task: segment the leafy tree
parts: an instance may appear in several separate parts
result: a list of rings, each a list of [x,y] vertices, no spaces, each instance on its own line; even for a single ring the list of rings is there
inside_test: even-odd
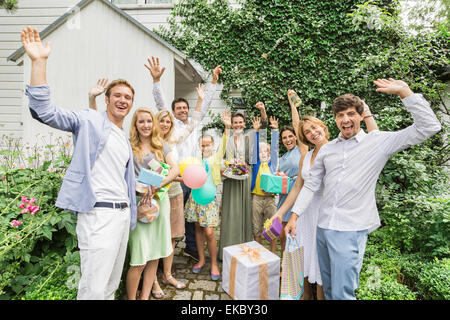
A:
[[[269,115],[279,116],[281,126],[290,124],[291,116],[286,94],[288,89],[295,89],[303,101],[300,114],[314,114],[326,122],[333,138],[339,133],[330,110],[335,97],[348,92],[358,95],[366,101],[375,115],[381,130],[400,130],[412,124],[412,118],[398,98],[375,92],[374,79],[390,77],[405,80],[414,91],[424,95],[438,115],[449,114],[449,107],[445,105],[445,83],[441,76],[449,61],[448,44],[449,38],[448,23],[437,24],[433,33],[411,34],[399,23],[399,1],[368,1],[354,0],[332,1],[298,0],[246,0],[233,7],[225,0],[183,0],[174,6],[168,27],[160,27],[157,33],[209,70],[219,63],[223,66],[223,89],[221,98],[233,109],[237,108],[230,93],[232,89],[241,89],[246,111],[251,117],[256,111],[253,105],[258,101],[264,101]],[[423,143],[403,151],[390,159],[380,177],[377,190],[377,199],[383,224],[388,223],[394,232],[409,222],[409,233],[395,239],[396,244],[403,244],[402,249],[414,251],[420,242],[410,239],[421,232],[420,225],[413,225],[421,220],[404,221],[404,217],[414,210],[417,216],[426,218],[429,211],[438,216],[448,201],[448,172],[447,167],[449,151],[448,126],[442,121],[444,129]],[[430,241],[430,246],[422,249],[430,254],[443,255],[450,253],[447,246],[435,247],[449,240],[450,221],[445,217],[437,222],[441,231],[439,241]],[[445,202],[437,207],[432,200],[437,198]],[[409,204],[420,198],[420,205],[416,207]],[[208,126],[221,127],[218,120]],[[433,235],[422,234],[422,239]],[[429,227],[430,233],[437,228]]]
[[[13,11],[17,9],[17,0],[0,0],[0,8],[3,8],[7,10],[8,11]]]

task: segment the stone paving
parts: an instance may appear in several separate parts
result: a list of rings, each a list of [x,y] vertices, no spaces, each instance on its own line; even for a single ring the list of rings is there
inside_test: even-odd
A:
[[[210,277],[210,269],[209,256],[205,246],[206,265],[205,265],[199,274],[192,273],[192,268],[196,261],[191,258],[184,255],[185,242],[183,240],[176,242],[175,254],[173,262],[173,276],[178,280],[186,284],[186,289],[176,289],[172,286],[162,284],[160,280],[162,278],[162,274],[161,270],[158,270],[158,277],[160,285],[166,296],[161,300],[231,300],[230,296],[222,290],[222,284],[221,279],[217,281],[212,281]],[[263,238],[263,245],[269,250],[269,243]],[[279,242],[276,254],[281,257],[281,252]],[[222,264],[219,260],[219,267],[222,274]],[[218,230],[216,233],[216,239],[219,239]],[[149,300],[158,300],[151,296]]]

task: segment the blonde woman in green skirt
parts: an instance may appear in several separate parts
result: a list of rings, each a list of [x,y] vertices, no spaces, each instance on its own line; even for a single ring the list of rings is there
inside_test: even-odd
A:
[[[159,215],[154,221],[147,223],[138,221],[135,229],[130,232],[129,240],[130,262],[130,267],[127,274],[126,281],[127,296],[130,301],[136,299],[137,292],[140,279],[143,273],[143,285],[138,299],[143,300],[148,300],[151,292],[153,297],[160,299],[165,296],[159,285],[156,276],[158,263],[159,259],[167,257],[171,255],[173,251],[171,236],[170,215],[170,206],[169,197],[167,194],[162,200],[156,199],[159,206]],[[167,185],[179,175],[179,171],[178,164],[174,160],[171,148],[165,144],[160,135],[160,131],[159,124],[151,110],[146,108],[138,108],[133,116],[130,131],[130,143],[133,151],[135,171],[136,177],[142,168],[148,168],[148,162],[153,159],[169,164],[171,168],[168,174],[162,182],[160,187]]]

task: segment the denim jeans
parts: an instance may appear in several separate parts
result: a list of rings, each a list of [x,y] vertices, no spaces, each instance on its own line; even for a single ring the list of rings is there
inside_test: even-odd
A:
[[[319,263],[323,285],[324,296],[328,300],[356,300],[355,291],[359,285],[359,274],[361,270],[366,243],[368,234],[368,230],[354,231],[340,231],[325,229],[317,227],[317,247]]]
[[[185,238],[186,248],[192,251],[198,252],[196,251],[198,251],[196,243],[195,232],[195,223],[193,222],[187,222],[185,219]],[[191,189],[181,182],[180,184],[182,188],[183,192],[183,196],[184,206],[186,205],[187,200],[188,200],[191,193]]]

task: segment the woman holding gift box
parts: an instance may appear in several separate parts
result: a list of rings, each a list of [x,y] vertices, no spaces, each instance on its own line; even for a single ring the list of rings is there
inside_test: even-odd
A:
[[[170,217],[170,206],[169,197],[165,196],[157,200],[159,207],[159,215],[157,219],[149,223],[144,223],[138,220],[136,228],[130,234],[129,240],[130,258],[130,267],[127,274],[126,281],[127,295],[128,299],[132,300],[136,299],[137,290],[142,273],[144,274],[142,288],[140,294],[139,299],[144,300],[148,300],[150,293],[156,298],[163,298],[164,294],[159,285],[156,276],[157,268],[159,259],[167,257],[171,255],[173,251],[171,238]],[[134,156],[135,172],[136,176],[142,168],[149,169],[149,162],[154,159],[160,162],[165,162],[170,165],[170,170],[161,183],[160,188],[172,182],[179,175],[179,170],[171,149],[161,138],[159,124],[150,109],[144,108],[138,108],[133,116],[130,131],[130,141]]]
[[[317,299],[324,299],[324,296],[317,252],[316,237],[316,233],[318,218],[318,212],[322,195],[322,189],[314,195],[314,198],[307,210],[297,219],[296,236],[298,241],[304,248],[304,292],[302,300],[308,300],[313,299],[313,293],[311,284],[317,283]],[[283,216],[295,203],[295,201],[303,185],[305,179],[307,179],[315,158],[321,147],[327,143],[330,135],[327,126],[320,120],[311,116],[305,116],[298,124],[298,135],[300,142],[313,148],[306,155],[302,155],[299,164],[299,174],[295,184],[282,206],[278,210],[275,217],[281,221]],[[378,130],[375,120],[371,116],[363,119],[369,132],[373,130]],[[365,103],[365,114],[371,114],[369,108]]]

